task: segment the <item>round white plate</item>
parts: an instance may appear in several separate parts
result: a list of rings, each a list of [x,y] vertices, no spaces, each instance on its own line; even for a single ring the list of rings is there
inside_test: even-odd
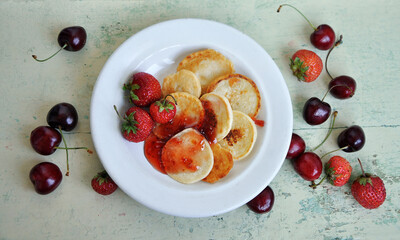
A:
[[[96,151],[104,167],[113,179],[126,194],[147,207],[166,214],[185,217],[206,217],[224,213],[235,209],[245,204],[265,188],[277,174],[285,158],[291,137],[293,117],[290,96],[284,80],[278,68],[266,51],[251,38],[231,27],[214,21],[195,19],[176,19],[156,24],[137,33],[124,42],[109,58],[99,75],[92,94],[90,120],[92,137]],[[257,127],[258,137],[253,150],[247,158],[235,164],[229,175],[214,184],[202,182],[187,185],[179,183],[154,169],[144,157],[143,143],[132,143],[125,140],[121,133],[121,123],[113,108],[115,104],[122,115],[131,106],[122,88],[123,84],[128,82],[133,73],[143,71],[151,74],[161,81],[165,76],[176,71],[177,64],[188,54],[205,48],[212,48],[222,53],[233,62],[236,72],[246,75],[254,80],[260,91],[262,99],[261,111],[258,117],[266,122],[265,127]]]

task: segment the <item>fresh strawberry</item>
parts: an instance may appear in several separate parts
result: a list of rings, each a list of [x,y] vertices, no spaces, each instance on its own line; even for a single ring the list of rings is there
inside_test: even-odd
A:
[[[96,176],[95,175],[91,181],[91,185],[94,190],[95,191],[100,194],[103,195],[109,195],[113,193],[118,187],[117,185],[111,178],[106,171],[104,171],[99,173]]]
[[[379,207],[385,201],[386,195],[386,190],[382,179],[377,176],[366,173],[364,171],[360,160],[358,158],[362,171],[362,175],[357,178],[353,183],[351,187],[351,191],[354,198],[365,208],[370,209],[374,209]]]
[[[317,79],[321,72],[323,68],[323,64],[321,58],[315,53],[308,50],[302,49],[293,54],[290,60],[290,67],[296,77],[300,80],[306,82],[311,82]]]
[[[150,74],[143,72],[139,72],[134,74],[130,83],[124,84],[123,89],[125,90],[129,90],[130,97],[130,101],[137,106],[141,107],[145,107],[158,100],[162,97],[161,85],[157,79]]]
[[[149,110],[150,114],[154,121],[155,121],[162,124],[165,123],[170,122],[168,121],[172,120],[176,113],[176,103],[177,105],[175,98],[171,95],[168,95],[163,99],[155,102],[150,105],[150,109]],[[174,102],[168,101],[166,98],[169,96],[174,100]]]
[[[352,170],[352,168],[350,164],[345,158],[338,156],[334,156],[326,163],[325,168],[325,172],[327,176],[329,182],[335,186],[342,186],[346,184],[350,178]]]
[[[122,126],[122,130],[124,138],[132,142],[142,142],[148,137],[152,130],[154,126],[154,122],[149,114],[144,110],[140,108],[135,106],[128,109],[128,110],[122,118],[114,105],[115,112],[116,111],[118,116],[120,117],[123,122]]]

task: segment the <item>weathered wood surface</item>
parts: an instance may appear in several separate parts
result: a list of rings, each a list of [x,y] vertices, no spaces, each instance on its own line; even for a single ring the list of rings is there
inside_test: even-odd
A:
[[[312,96],[322,97],[327,89],[329,78],[324,70],[317,82],[307,84],[298,82],[288,70],[288,58],[299,48],[314,50],[308,40],[311,29],[296,11],[285,7],[279,14],[275,11],[282,2],[262,0],[240,1],[187,1],[181,0],[161,1],[21,1],[0,1],[1,53],[0,66],[1,80],[0,149],[2,166],[0,172],[0,239],[229,239],[397,239],[400,232],[400,161],[400,96],[398,92],[400,85],[400,28],[399,1],[389,0],[384,3],[372,0],[338,1],[290,1],[303,11],[315,25],[326,23],[332,26],[338,35],[343,34],[344,43],[331,54],[329,65],[331,75],[351,75],[359,84],[353,99],[342,101],[328,95],[326,99],[339,113],[335,130],[326,144],[317,151],[321,154],[336,148],[335,138],[345,127],[356,124],[364,128],[367,138],[366,146],[360,152],[349,154],[339,153],[351,162],[355,175],[360,173],[356,158],[363,159],[364,167],[384,179],[387,190],[387,201],[377,210],[364,210],[351,196],[349,184],[339,189],[328,184],[316,190],[310,189],[305,181],[295,174],[290,162],[285,162],[277,176],[270,185],[275,190],[276,200],[273,211],[264,215],[256,215],[245,206],[223,215],[200,219],[187,219],[165,215],[146,208],[119,191],[107,198],[93,193],[90,186],[90,178],[103,168],[97,156],[77,151],[71,153],[71,174],[54,194],[43,196],[35,194],[27,174],[35,162],[48,160],[64,166],[65,154],[61,151],[46,157],[36,154],[29,145],[29,133],[37,126],[44,124],[48,109],[56,103],[64,101],[74,104],[80,113],[80,122],[76,131],[66,136],[70,145],[83,145],[93,148],[89,125],[90,96],[99,72],[109,56],[123,41],[143,28],[165,20],[190,17],[216,20],[234,27],[255,39],[273,58],[284,76],[292,98],[294,118],[294,131],[303,136],[309,147],[316,146],[325,136],[329,124],[311,127],[303,121],[301,113],[304,102]],[[75,53],[63,52],[47,63],[37,63],[30,58],[33,53],[43,57],[58,48],[56,37],[60,29],[70,25],[84,25],[88,33],[88,42],[83,50]],[[315,50],[324,59],[327,52]]]

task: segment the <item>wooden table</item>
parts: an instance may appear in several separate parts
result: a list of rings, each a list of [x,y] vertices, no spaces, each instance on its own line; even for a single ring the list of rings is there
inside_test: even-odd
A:
[[[109,196],[101,196],[92,191],[89,180],[103,168],[97,156],[81,151],[70,152],[71,177],[65,177],[59,188],[50,195],[43,196],[35,193],[27,175],[33,165],[42,161],[53,161],[65,171],[65,153],[61,150],[50,156],[41,156],[34,152],[29,143],[30,132],[37,126],[46,124],[46,115],[51,106],[60,102],[70,102],[77,108],[80,118],[78,128],[66,136],[69,145],[93,147],[89,119],[91,93],[99,72],[109,56],[125,40],[142,29],[165,20],[184,18],[198,18],[214,20],[231,26],[250,36],[266,50],[281,70],[291,95],[293,105],[294,131],[305,139],[309,148],[315,147],[324,137],[329,127],[328,122],[318,126],[310,126],[302,119],[302,108],[307,99],[314,96],[321,98],[327,89],[329,78],[324,70],[317,81],[308,84],[297,81],[288,69],[289,57],[300,48],[313,50],[324,60],[328,52],[315,49],[308,40],[312,30],[300,15],[290,8],[285,8],[279,13],[275,12],[282,2],[261,0],[237,1],[199,1],[163,0],[145,1],[27,1],[18,0],[0,2],[1,52],[1,80],[0,148],[2,166],[0,170],[0,239],[216,239],[397,239],[400,232],[400,161],[400,113],[399,102],[400,30],[399,1],[389,0],[384,3],[371,0],[359,1],[323,1],[313,0],[294,3],[316,25],[326,23],[333,27],[338,35],[343,35],[343,44],[332,52],[329,62],[330,73],[335,76],[348,75],[357,80],[356,96],[347,100],[338,100],[328,94],[326,101],[339,112],[332,136],[316,153],[322,154],[336,148],[336,138],[343,129],[356,123],[364,129],[367,140],[363,149],[355,153],[335,153],[348,159],[353,167],[352,182],[361,171],[356,158],[362,159],[365,169],[380,176],[385,183],[388,197],[382,206],[374,210],[363,209],[350,194],[350,183],[340,188],[327,184],[315,190],[308,187],[306,182],[295,173],[290,162],[286,160],[278,174],[270,185],[275,193],[275,205],[269,214],[257,215],[244,206],[225,214],[206,218],[190,219],[170,216],[150,210],[133,200],[120,190]],[[60,29],[72,25],[80,25],[86,28],[88,35],[87,45],[80,51],[75,53],[63,51],[47,63],[37,63],[31,57],[32,53],[44,57],[59,48],[56,39]]]

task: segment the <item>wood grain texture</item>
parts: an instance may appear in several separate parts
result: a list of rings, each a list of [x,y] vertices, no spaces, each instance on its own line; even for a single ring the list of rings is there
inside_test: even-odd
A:
[[[364,210],[351,196],[349,184],[339,188],[326,184],[315,190],[310,189],[305,181],[296,175],[290,162],[286,161],[271,184],[276,196],[275,206],[269,214],[257,215],[244,206],[223,215],[199,219],[187,219],[168,216],[143,207],[119,190],[108,197],[97,195],[91,190],[90,179],[103,168],[96,155],[82,151],[70,152],[70,177],[65,177],[59,188],[52,195],[42,196],[34,192],[28,177],[30,167],[41,161],[53,161],[65,172],[65,153],[61,151],[46,157],[36,154],[29,145],[29,134],[35,127],[46,124],[45,119],[48,109],[58,102],[70,102],[77,108],[80,118],[77,129],[66,136],[69,145],[93,147],[90,134],[89,117],[91,92],[101,68],[113,51],[125,40],[145,27],[165,20],[190,17],[216,20],[236,28],[256,40],[272,57],[282,72],[292,97],[294,120],[294,131],[303,137],[311,149],[325,137],[329,123],[311,127],[304,122],[301,114],[304,103],[310,96],[323,97],[330,79],[324,70],[317,81],[309,84],[298,82],[289,71],[288,59],[298,49],[303,48],[315,51],[324,60],[327,52],[317,50],[310,45],[309,36],[312,30],[293,9],[283,8],[280,13],[275,12],[281,1],[254,0],[244,1],[239,0],[203,1],[188,0],[118,1],[19,1],[0,1],[0,55],[0,97],[0,152],[2,166],[0,172],[0,239],[241,239],[397,239],[400,232],[400,110],[399,106],[400,38],[400,2],[395,0],[381,2],[372,0],[328,1],[311,0],[302,2],[290,1],[303,11],[315,25],[326,23],[332,26],[338,35],[342,34],[344,43],[332,52],[329,62],[330,73],[335,76],[344,75],[352,76],[358,84],[355,96],[348,100],[338,100],[328,95],[326,99],[339,114],[332,136],[317,152],[321,154],[337,148],[335,138],[348,126],[356,124],[364,128],[367,138],[366,146],[358,153],[336,153],[350,160],[356,176],[360,173],[356,158],[363,159],[365,169],[382,177],[387,189],[387,199],[381,207],[375,210]],[[36,63],[31,57],[32,53],[44,58],[58,49],[56,38],[62,27],[81,24],[88,31],[88,43],[82,51],[73,53],[64,51],[47,63]]]

